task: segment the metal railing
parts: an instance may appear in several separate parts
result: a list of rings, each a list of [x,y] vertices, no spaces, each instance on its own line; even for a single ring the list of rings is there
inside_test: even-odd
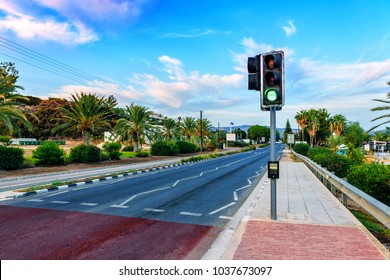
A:
[[[351,200],[361,208],[367,212],[375,218],[381,223],[388,228],[390,228],[390,207],[381,202],[355,187],[346,181],[338,177],[334,174],[325,169],[313,161],[308,158],[297,153],[292,150],[290,151],[298,158],[302,160],[305,164],[322,183],[336,196],[337,192],[341,193],[341,202],[348,208],[348,200]]]

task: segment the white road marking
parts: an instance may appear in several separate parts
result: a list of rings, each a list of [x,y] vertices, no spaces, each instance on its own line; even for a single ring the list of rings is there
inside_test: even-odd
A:
[[[45,200],[39,199],[31,199],[26,201],[33,202],[42,202]]]
[[[68,204],[71,202],[67,201],[53,201],[50,203],[59,204]]]
[[[130,206],[116,205],[112,205],[109,207],[114,208],[120,208],[124,209],[129,207]]]
[[[146,211],[156,212],[161,213],[166,211],[163,209],[161,209],[147,208],[142,209],[145,211]]]
[[[67,189],[66,191],[58,192],[55,193],[50,195],[45,196],[47,199],[47,197],[51,197],[65,193],[69,192],[68,191]]]
[[[224,216],[220,216],[217,218],[228,220],[232,220],[233,218],[234,217]]]
[[[233,192],[234,201],[238,201],[238,196],[236,191]]]
[[[183,215],[190,216],[194,216],[199,217],[203,215],[200,213],[186,212],[181,212],[178,214]]]
[[[233,202],[229,204],[224,206],[209,213],[209,215],[212,215],[217,213],[236,204],[236,202]]]
[[[80,203],[81,206],[92,206],[90,207],[94,206],[97,206],[99,204],[97,203]]]

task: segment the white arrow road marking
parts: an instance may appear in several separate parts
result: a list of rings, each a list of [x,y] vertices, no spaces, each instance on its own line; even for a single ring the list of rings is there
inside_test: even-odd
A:
[[[236,202],[233,202],[229,204],[215,210],[209,213],[209,215],[212,215],[217,213],[236,204]]]

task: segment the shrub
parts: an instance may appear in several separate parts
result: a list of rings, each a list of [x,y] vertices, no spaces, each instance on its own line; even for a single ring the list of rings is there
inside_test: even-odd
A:
[[[146,151],[141,151],[135,154],[137,155],[134,156],[139,157],[148,157],[151,155]]]
[[[121,148],[121,144],[118,142],[107,142],[102,145],[104,151],[107,155],[109,159],[114,160],[119,160],[122,153],[120,152]]]
[[[0,135],[0,143],[2,143],[2,145],[7,146],[9,146],[12,142],[11,138],[9,137]]]
[[[307,156],[308,152],[310,148],[308,144],[303,143],[299,143],[295,145],[294,145],[293,149],[295,152],[304,156]]]
[[[190,142],[182,141],[176,141],[176,145],[178,146],[179,150],[179,154],[184,154],[195,153],[199,151],[199,148],[194,144]]]
[[[23,155],[24,153],[23,149],[10,147],[0,146],[0,169],[5,170],[13,170],[22,168],[24,160],[24,159]]]
[[[352,160],[349,159],[345,156],[334,154],[331,150],[324,148],[317,147],[315,148],[311,148],[308,153],[308,157],[329,171],[334,173],[337,177],[341,178],[345,178],[348,174],[350,168],[354,165]]]
[[[376,163],[363,163],[363,164],[352,167],[347,177],[348,182],[361,190],[369,195],[390,206],[390,167],[382,164]]]
[[[131,145],[127,145],[121,149],[123,150],[121,151],[126,151],[130,152],[134,151],[134,147]]]
[[[71,149],[69,156],[71,161],[73,162],[80,163],[87,163],[98,162],[102,160],[101,151],[97,146],[91,145],[81,144]]]
[[[47,166],[54,165],[63,165],[65,162],[65,157],[66,153],[65,153],[64,149],[60,148],[58,144],[54,142],[50,141],[46,141],[35,150],[34,150],[32,154],[32,158],[37,159],[36,165],[43,165]]]
[[[179,152],[179,148],[174,141],[159,141],[151,145],[151,155],[158,156],[174,156],[178,154]]]

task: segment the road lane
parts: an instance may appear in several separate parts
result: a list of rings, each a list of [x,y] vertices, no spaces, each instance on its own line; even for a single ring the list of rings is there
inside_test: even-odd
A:
[[[104,251],[107,242],[120,251],[113,255],[107,255],[107,258],[138,258],[157,259],[195,257],[207,250],[208,246],[233,216],[252,191],[264,169],[269,157],[269,148],[216,159],[196,164],[187,165],[84,186],[2,202],[0,213],[1,217],[8,216],[3,213],[7,208],[9,219],[3,219],[0,224],[8,229],[1,233],[0,246],[6,250],[2,253],[6,260],[15,253],[8,251],[9,245],[3,243],[12,236],[17,240],[15,248],[29,242],[34,244],[47,233],[56,248],[63,248],[69,252],[55,255],[35,254],[31,251],[34,246],[29,249],[24,248],[23,255],[38,259],[47,258],[51,259],[66,258],[70,259],[89,258],[101,258],[94,253]],[[104,232],[99,229],[99,221],[103,223],[108,219],[121,220],[117,225],[120,229],[125,224],[126,229],[117,233],[114,228],[112,232],[103,224]],[[141,224],[144,232],[148,233],[155,246],[161,244],[162,250],[155,256],[148,254],[145,250],[152,252],[159,250],[149,248],[148,242],[137,229]],[[28,214],[36,211],[47,211],[52,214],[45,218],[44,226],[39,215]],[[183,243],[184,251],[178,250],[172,243]],[[124,245],[125,236],[136,243]],[[75,234],[82,236],[76,243],[71,240]],[[26,233],[37,229],[41,233],[30,235]],[[162,229],[171,232],[172,236],[161,233]],[[10,221],[13,215],[17,218],[17,224]],[[80,242],[88,242],[88,248],[81,246]],[[92,218],[93,228],[88,227]],[[172,250],[181,253],[172,255]],[[137,243],[143,244],[139,249]],[[49,244],[39,246],[46,248]],[[59,241],[59,236],[65,239]],[[24,216],[17,212],[24,212]],[[94,237],[102,235],[106,237]],[[134,246],[138,248],[134,252]]]

